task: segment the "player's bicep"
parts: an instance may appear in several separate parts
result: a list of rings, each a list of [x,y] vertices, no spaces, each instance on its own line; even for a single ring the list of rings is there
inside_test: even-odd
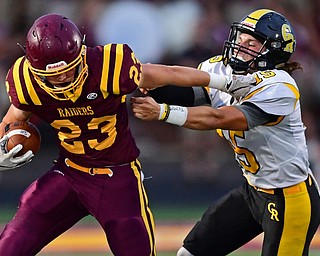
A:
[[[219,114],[216,128],[221,129],[237,131],[243,131],[248,129],[248,126],[246,116],[238,109],[234,106],[223,106],[217,109],[217,110]]]
[[[248,128],[250,129],[260,125],[266,124],[272,122],[276,122],[279,118],[281,116],[267,113],[254,104],[247,102],[243,103],[245,104],[235,106],[246,116],[246,119],[248,124]]]

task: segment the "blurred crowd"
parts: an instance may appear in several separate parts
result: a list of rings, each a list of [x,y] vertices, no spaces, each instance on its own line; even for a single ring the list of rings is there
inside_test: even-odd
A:
[[[293,74],[301,91],[301,102],[308,143],[311,164],[316,176],[320,181],[320,123],[318,118],[320,97],[320,48],[318,44],[320,40],[320,0],[279,0],[275,1],[247,0],[152,0],[147,1],[129,0],[124,1],[98,0],[0,0],[0,105],[1,115],[6,110],[8,102],[4,82],[6,73],[16,58],[24,54],[23,47],[27,31],[37,17],[47,13],[60,13],[74,20],[86,37],[87,45],[92,46],[97,44],[118,43],[128,43],[134,51],[141,62],[146,62],[170,64],[179,64],[196,67],[200,62],[213,56],[221,54],[224,41],[228,36],[231,23],[239,20],[245,15],[258,8],[269,8],[277,11],[286,16],[295,30],[297,42],[297,47],[292,59],[301,63],[304,71]],[[164,124],[154,123],[144,123],[132,117],[132,128],[142,152],[141,157],[144,161],[156,163],[167,162],[176,162],[181,168],[184,181],[191,184],[202,182],[210,183],[220,179],[230,182],[232,179],[227,170],[235,168],[241,177],[240,170],[234,165],[229,166],[233,159],[233,155],[228,145],[213,132],[195,132]]]

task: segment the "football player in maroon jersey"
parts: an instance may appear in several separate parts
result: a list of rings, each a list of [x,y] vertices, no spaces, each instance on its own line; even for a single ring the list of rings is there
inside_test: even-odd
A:
[[[114,255],[146,256],[155,254],[154,222],[143,183],[140,164],[138,160],[139,152],[129,127],[126,103],[126,95],[131,93],[141,85],[181,84],[206,85],[212,80],[208,73],[190,68],[148,64],[142,65],[127,44],[109,44],[90,48],[84,44],[82,35],[76,25],[68,18],[55,14],[48,14],[37,19],[29,30],[26,39],[26,55],[17,59],[7,74],[6,84],[11,104],[0,125],[0,144],[4,145],[7,139],[3,132],[5,125],[18,120],[28,120],[33,113],[52,126],[56,133],[59,150],[59,156],[52,167],[46,173],[31,184],[22,195],[16,215],[5,227],[0,237],[0,255],[12,256],[23,255],[35,255],[51,241],[70,228],[87,215],[92,215],[99,223],[105,232],[110,249]],[[0,148],[0,171],[15,168],[29,161],[33,156],[32,152],[28,152],[18,158],[13,156],[22,149],[20,144],[9,152],[4,152],[3,147]]]

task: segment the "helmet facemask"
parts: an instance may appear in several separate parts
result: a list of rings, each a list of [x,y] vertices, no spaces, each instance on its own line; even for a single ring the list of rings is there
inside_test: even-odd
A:
[[[74,101],[81,95],[82,87],[88,75],[88,66],[86,63],[86,49],[85,45],[82,45],[81,50],[77,58],[68,64],[66,62],[62,61],[55,63],[50,64],[46,66],[46,70],[37,69],[32,67],[31,63],[27,60],[28,65],[30,70],[39,86],[55,99],[62,100],[70,100]],[[49,83],[47,78],[55,76],[60,75],[73,69],[76,69],[75,77],[73,81],[69,84],[62,87],[58,87],[53,85]]]
[[[236,73],[245,73],[254,71],[258,70],[262,70],[267,68],[266,57],[267,52],[266,45],[267,41],[262,38],[259,38],[255,35],[253,36],[250,30],[244,29],[244,26],[238,23],[234,23],[231,27],[229,38],[224,44],[223,54],[228,63]],[[258,51],[253,50],[246,47],[238,43],[239,42],[239,38],[242,33],[246,33],[252,36],[262,43],[262,45]],[[242,59],[243,54],[249,56],[248,60]]]

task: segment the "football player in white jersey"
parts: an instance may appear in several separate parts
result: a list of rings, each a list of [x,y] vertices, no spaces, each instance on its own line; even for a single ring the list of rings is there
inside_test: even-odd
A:
[[[159,120],[197,130],[207,130],[216,129],[219,135],[227,140],[233,148],[236,160],[240,165],[245,178],[242,186],[233,190],[208,209],[186,237],[177,254],[179,256],[191,256],[226,255],[245,244],[258,235],[263,232],[264,237],[261,255],[299,256],[308,254],[311,241],[319,225],[320,219],[320,201],[318,187],[309,166],[305,132],[305,128],[301,119],[301,112],[299,99],[300,93],[295,81],[291,76],[292,72],[301,68],[300,64],[289,60],[295,49],[296,40],[292,26],[284,16],[272,10],[260,9],[249,14],[240,21],[232,24],[229,37],[224,46],[223,55],[209,59],[200,64],[199,69],[210,72],[212,77],[212,82],[206,90],[200,87],[172,89],[167,101],[160,102],[167,97],[158,89],[149,91],[153,97],[140,97],[132,98],[132,107],[134,115],[143,120]],[[231,95],[213,88],[218,87],[216,78],[220,75],[231,78],[233,89]],[[238,78],[232,74],[242,74],[242,82],[236,87]],[[174,91],[179,92],[179,100],[175,101],[173,96]],[[182,95],[185,101],[181,101]]]

